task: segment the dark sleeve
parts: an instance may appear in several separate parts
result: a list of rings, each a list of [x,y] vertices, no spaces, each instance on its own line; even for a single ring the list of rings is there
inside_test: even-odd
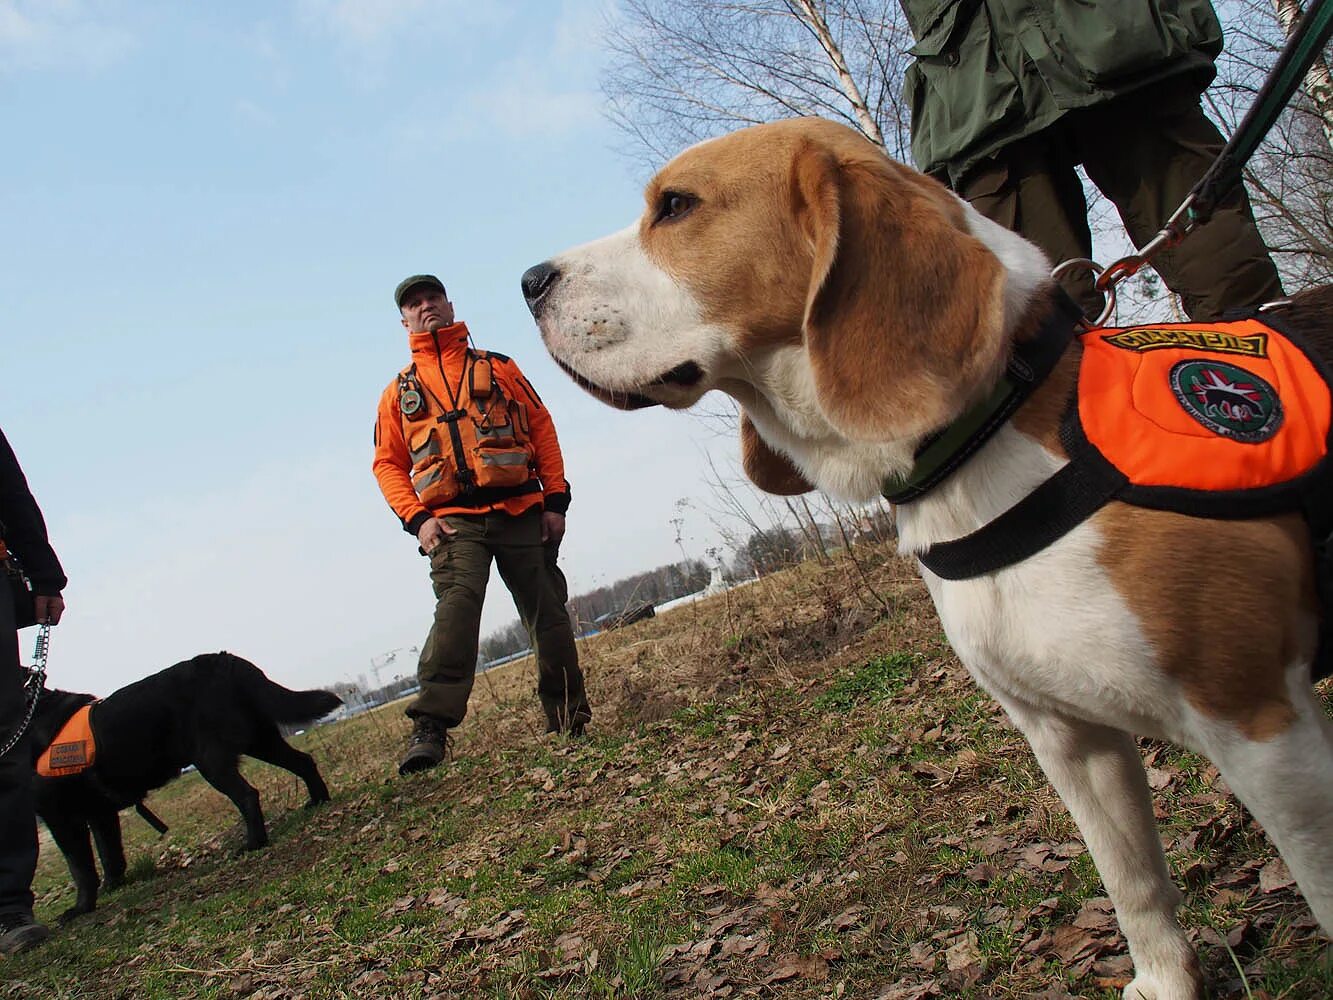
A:
[[[0,430],[0,536],[17,556],[39,595],[56,596],[65,587],[67,580],[57,557],[48,540],[46,528],[41,512],[29,489],[26,479],[4,434]]]

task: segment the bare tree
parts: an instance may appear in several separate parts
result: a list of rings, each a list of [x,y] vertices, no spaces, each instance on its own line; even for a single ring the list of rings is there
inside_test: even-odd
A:
[[[1316,70],[1295,95],[1245,168],[1245,182],[1253,203],[1255,214],[1289,291],[1333,280],[1333,156],[1323,114],[1327,93],[1310,93],[1310,80],[1320,78]],[[1218,6],[1227,32],[1227,48],[1218,64],[1219,76],[1206,95],[1206,103],[1226,134],[1232,134],[1275,64],[1288,35],[1284,19],[1298,14],[1290,0],[1226,0]]]
[[[1305,76],[1305,90],[1319,118],[1326,139],[1333,148],[1333,78],[1330,74],[1327,60],[1321,55],[1312,64]],[[1299,0],[1274,0],[1275,10],[1284,35],[1288,38],[1292,36],[1303,13]]]
[[[611,60],[603,80],[612,119],[629,138],[632,155],[656,164],[689,144],[732,129],[784,117],[818,115],[850,124],[901,160],[907,156],[909,120],[898,98],[913,36],[897,4],[881,0],[626,0],[606,31]]]

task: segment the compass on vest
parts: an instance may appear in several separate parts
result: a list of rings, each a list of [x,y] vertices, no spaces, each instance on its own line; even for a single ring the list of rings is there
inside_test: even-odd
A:
[[[406,387],[401,391],[399,401],[402,415],[410,419],[414,418],[422,412],[424,401],[420,392],[415,387]]]

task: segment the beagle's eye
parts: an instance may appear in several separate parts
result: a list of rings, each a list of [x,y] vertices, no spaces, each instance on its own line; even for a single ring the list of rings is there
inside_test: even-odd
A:
[[[674,221],[689,213],[697,203],[697,199],[693,196],[685,193],[673,191],[664,191],[660,197],[655,222]]]

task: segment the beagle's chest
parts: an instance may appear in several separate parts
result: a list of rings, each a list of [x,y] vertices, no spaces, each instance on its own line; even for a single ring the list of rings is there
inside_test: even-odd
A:
[[[987,690],[1033,703],[1066,706],[1079,699],[1078,692],[1098,692],[1093,704],[1115,705],[1114,690],[1124,690],[1128,699],[1157,689],[1164,681],[1157,665],[1157,653],[1142,621],[1113,581],[1099,566],[1097,554],[1106,541],[1095,522],[1077,527],[1054,544],[1021,564],[984,577],[954,581],[923,574],[946,636],[964,665]]]

